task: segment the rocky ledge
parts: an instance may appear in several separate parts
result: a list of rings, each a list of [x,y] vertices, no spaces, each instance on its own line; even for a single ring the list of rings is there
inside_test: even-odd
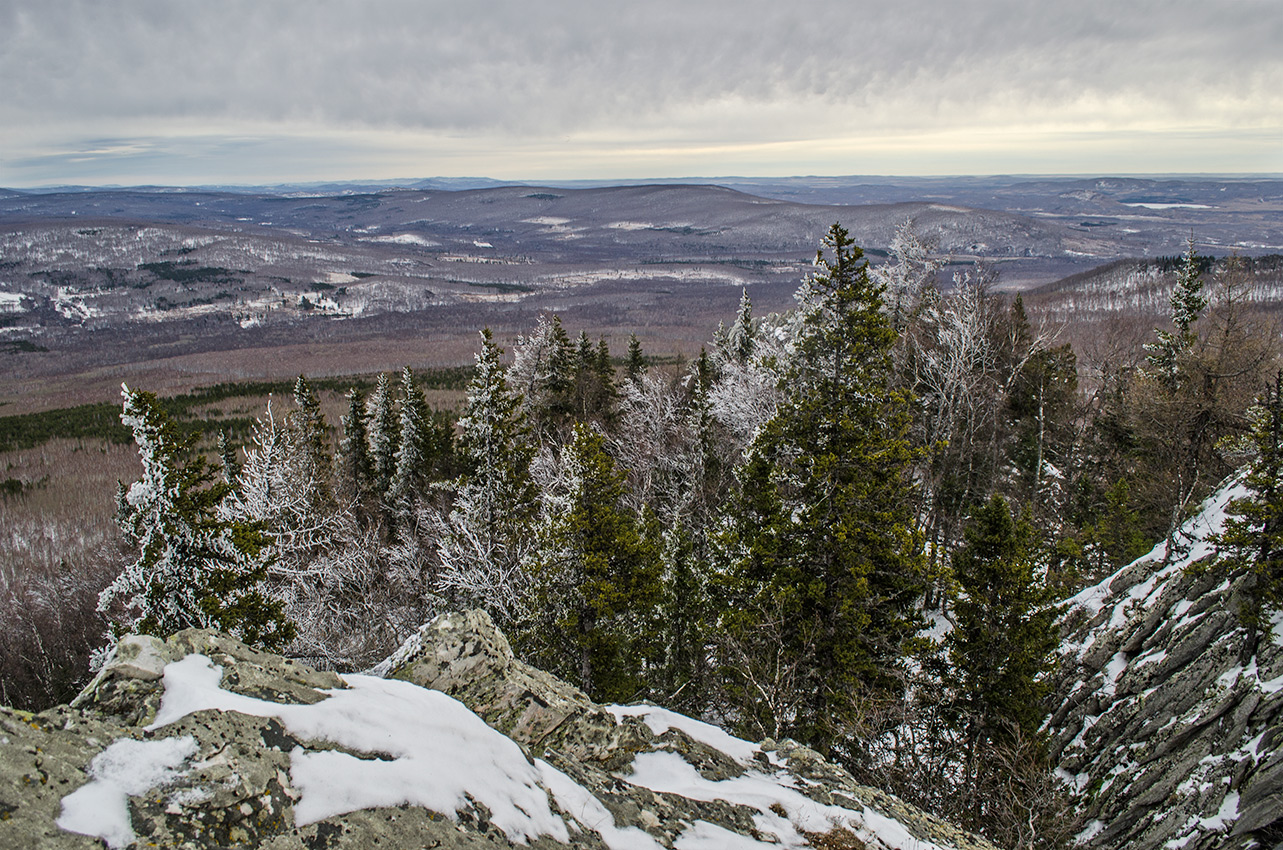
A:
[[[1218,850],[1283,847],[1283,621],[1276,617],[1272,632],[1261,637],[1252,653],[1238,619],[1243,589],[1214,571],[1200,570],[1218,556],[1210,538],[1223,527],[1229,502],[1246,491],[1231,485],[1213,497],[1183,529],[1184,550],[1169,557],[1165,544],[1069,601],[1062,623],[1062,659],[1050,727],[1053,757],[1063,778],[1084,795],[1088,825],[1078,842],[1089,850]]]
[[[796,742],[743,742],[712,726],[653,706],[595,706],[582,692],[515,659],[505,639],[482,612],[443,615],[427,625],[369,676],[340,676],[256,651],[222,634],[189,630],[166,640],[135,636],[121,641],[115,656],[73,704],[34,714],[0,708],[0,846],[29,848],[156,847],[193,848],[407,848],[580,847],[622,850],[783,847],[989,850],[993,846],[882,792],[855,784],[849,775]]]

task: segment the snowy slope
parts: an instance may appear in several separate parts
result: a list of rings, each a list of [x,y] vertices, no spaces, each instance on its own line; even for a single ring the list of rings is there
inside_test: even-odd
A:
[[[1283,835],[1283,749],[1276,733],[1283,718],[1283,625],[1261,641],[1256,654],[1244,664],[1239,660],[1245,637],[1237,619],[1238,586],[1217,574],[1190,570],[1217,557],[1209,538],[1223,527],[1230,501],[1246,492],[1233,482],[1214,495],[1182,530],[1188,549],[1167,558],[1166,543],[1070,600],[1063,615],[1061,673],[1052,704],[1058,707],[1048,724],[1061,777],[1086,795],[1089,824],[1079,838],[1085,846],[1104,848],[1215,848],[1273,846]]]

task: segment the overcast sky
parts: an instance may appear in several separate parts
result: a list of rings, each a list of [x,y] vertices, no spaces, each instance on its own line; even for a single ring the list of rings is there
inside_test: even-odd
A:
[[[1283,3],[1278,0],[646,0],[298,0],[0,0],[0,185],[254,183],[311,180],[475,176],[514,179],[910,174],[1283,172]]]

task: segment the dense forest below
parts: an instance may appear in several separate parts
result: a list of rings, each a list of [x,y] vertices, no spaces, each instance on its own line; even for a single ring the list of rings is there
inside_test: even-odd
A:
[[[844,229],[832,227],[789,312],[756,315],[748,292],[698,357],[679,365],[649,359],[636,338],[623,356],[547,314],[506,352],[484,330],[473,369],[361,381],[329,378],[261,388],[292,399],[255,417],[196,421],[191,412],[238,390],[224,386],[168,400],[125,386],[123,414],[92,407],[61,413],[59,436],[135,442],[143,474],[117,494],[124,541],[40,570],[4,575],[0,698],[30,709],[73,696],[115,637],[135,630],[163,636],[192,625],[214,627],[329,669],[368,669],[436,612],[483,607],[507,633],[520,657],[577,685],[597,702],[646,700],[724,725],[748,739],[795,738],[860,777],[1010,847],[1064,847],[1079,830],[1072,793],[1055,780],[1043,736],[1059,602],[1166,540],[1173,558],[1182,551],[1181,523],[1220,482],[1246,464],[1256,500],[1243,504],[1220,569],[1255,574],[1258,604],[1241,617],[1246,634],[1256,635],[1283,579],[1270,543],[1283,435],[1277,327],[1252,305],[1253,274],[1238,261],[1211,264],[1193,250],[1151,266],[1171,294],[1163,318],[1141,338],[1096,327],[1087,358],[1080,339],[997,288],[983,264],[957,271],[942,289],[938,263],[908,225],[896,233],[886,262],[871,268]],[[5,447],[36,445],[48,416],[0,422]],[[346,412],[331,425],[317,396],[322,389],[346,391]],[[462,390],[458,409],[430,406],[426,388]],[[4,499],[23,499],[25,483],[6,479]]]

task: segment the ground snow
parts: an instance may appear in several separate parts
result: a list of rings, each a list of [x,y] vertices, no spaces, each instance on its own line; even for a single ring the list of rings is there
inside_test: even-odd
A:
[[[812,846],[802,833],[826,833],[836,828],[848,828],[865,841],[878,846],[914,848],[918,850],[940,850],[937,844],[915,839],[896,821],[866,808],[859,812],[838,806],[818,803],[793,788],[794,778],[782,771],[769,775],[752,770],[739,777],[718,781],[706,779],[679,754],[671,752],[640,753],[634,760],[632,774],[619,776],[625,781],[660,793],[674,793],[691,799],[709,802],[718,800],[759,810],[754,820],[759,831],[775,838],[761,843],[784,848],[799,848]],[[692,840],[708,834],[700,831]],[[695,843],[691,847],[713,846]]]
[[[541,773],[545,787],[553,794],[558,806],[586,828],[597,832],[610,850],[663,850],[663,846],[640,828],[618,828],[613,817],[601,802],[585,788],[541,759],[535,762]]]
[[[110,848],[125,847],[136,840],[128,809],[128,797],[142,795],[155,788],[169,784],[185,772],[179,769],[197,750],[196,741],[190,736],[152,741],[125,739],[117,741],[95,757],[89,767],[90,782],[63,798],[61,815],[55,823],[64,830],[103,839]]]
[[[760,750],[759,745],[732,736],[719,727],[659,707],[648,705],[609,705],[605,709],[619,718],[628,717],[641,717],[654,735],[662,735],[670,729],[678,729],[693,739],[722,752],[739,762],[746,764],[752,761]]]
[[[568,844],[573,831],[595,831],[610,850],[660,850],[662,845],[640,828],[617,826],[609,810],[587,789],[543,760],[530,761],[520,747],[450,696],[403,681],[363,675],[343,676],[346,687],[327,691],[329,697],[314,705],[280,704],[221,689],[222,669],[204,655],[194,654],[165,666],[163,700],[149,731],[158,731],[197,711],[214,710],[277,718],[298,740],[330,742],[365,757],[327,748],[311,750],[299,745],[291,752],[290,782],[300,795],[293,812],[298,826],[362,809],[409,804],[452,816],[473,805],[485,806],[492,822],[514,842],[525,843],[544,835]],[[939,850],[938,845],[913,838],[899,822],[864,807],[861,811],[817,803],[796,790],[797,779],[783,770],[750,770],[742,776],[718,782],[705,779],[679,753],[663,751],[638,754],[629,774],[617,777],[634,785],[706,801],[721,800],[752,809],[761,841],[697,819],[675,839],[677,850],[740,850],[751,847],[801,848],[809,845],[803,833],[824,833],[839,827],[849,829],[873,846]],[[58,825],[66,830],[101,838],[114,849],[135,841],[127,800],[179,780],[199,746],[190,735],[147,741],[117,740],[90,764],[91,782],[64,798]],[[675,728],[747,766],[754,764],[760,746],[734,737],[719,728],[659,707],[608,706],[615,717],[640,717],[656,735]],[[169,795],[174,804],[199,799],[205,789],[189,786]],[[551,799],[565,816],[553,811]]]
[[[291,754],[291,782],[302,795],[295,807],[296,822],[302,825],[360,809],[408,804],[451,815],[476,802],[491,810],[491,821],[512,840],[524,842],[545,834],[564,842],[570,837],[565,821],[551,810],[539,767],[531,764],[515,742],[491,728],[454,698],[407,682],[357,675],[343,676],[348,688],[329,690],[329,698],[313,705],[284,705],[228,692],[218,687],[223,671],[203,655],[191,655],[165,667],[165,694],[155,721],[147,728],[156,730],[198,710],[215,709],[278,719],[295,736],[304,740],[322,740],[378,758],[360,758],[332,750],[308,751],[299,746]]]

